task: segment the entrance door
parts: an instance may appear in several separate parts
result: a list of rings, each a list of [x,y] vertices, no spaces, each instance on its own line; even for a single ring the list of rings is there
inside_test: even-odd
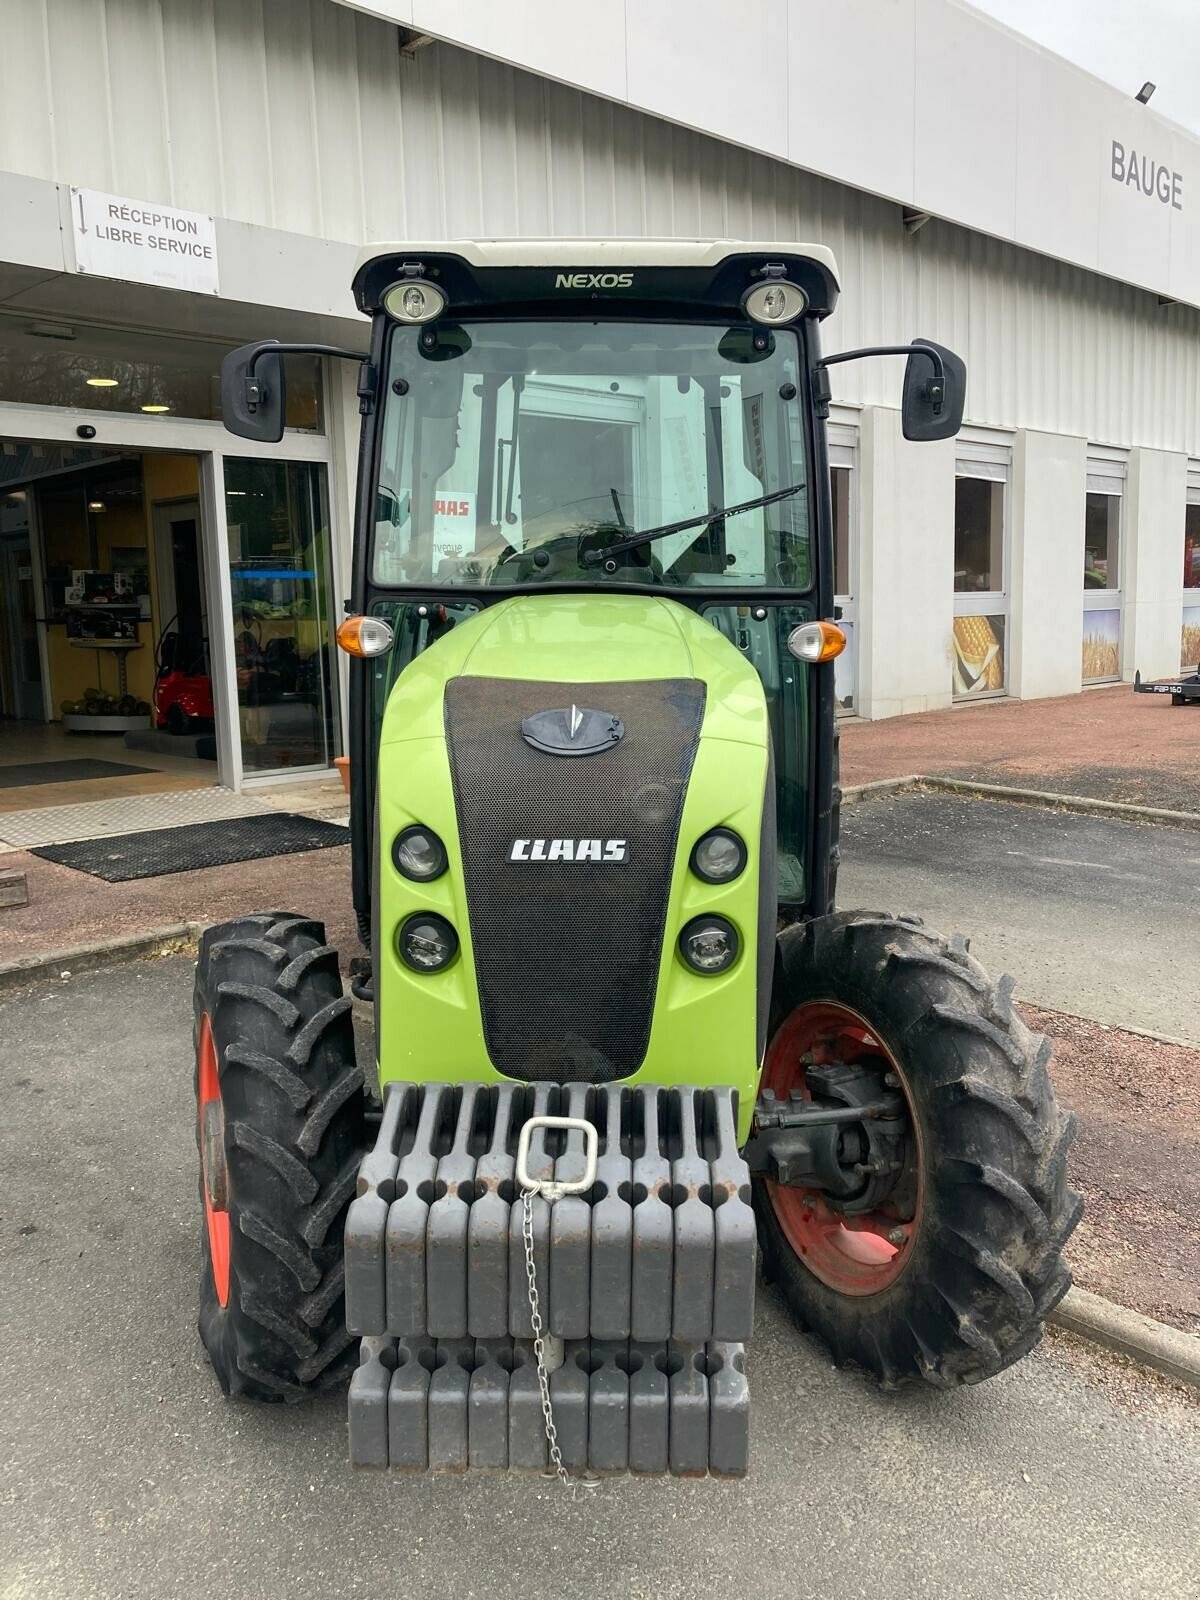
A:
[[[332,558],[324,467],[318,463],[225,457],[224,474],[233,638],[243,770],[254,775],[294,768],[327,769],[338,746],[331,577]]]
[[[0,536],[0,650],[3,654],[1,677],[3,714],[26,720],[41,721],[44,716],[44,697],[38,639],[36,597],[37,590],[35,558],[29,533]]]

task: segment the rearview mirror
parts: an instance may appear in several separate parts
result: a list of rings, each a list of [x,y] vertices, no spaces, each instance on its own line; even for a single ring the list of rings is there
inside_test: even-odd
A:
[[[279,442],[283,437],[286,402],[283,356],[271,347],[277,341],[259,341],[226,354],[221,367],[221,405],[223,421],[227,430],[241,437],[266,443]]]
[[[955,436],[961,426],[965,402],[966,374],[965,363],[952,351],[927,339],[914,340],[906,366],[902,402],[902,429],[905,439],[916,442],[943,440]],[[935,352],[940,361],[941,370],[939,374]]]

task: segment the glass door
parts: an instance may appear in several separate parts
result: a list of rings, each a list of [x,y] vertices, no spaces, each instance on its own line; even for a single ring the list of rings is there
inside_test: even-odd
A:
[[[35,596],[37,592],[35,559],[30,533],[0,533],[0,714],[24,720],[39,721],[44,720],[44,701]]]
[[[1189,487],[1185,517],[1182,626],[1181,633],[1181,669],[1188,671],[1200,671],[1200,485]]]
[[[1082,682],[1088,684],[1118,681],[1121,673],[1122,562],[1121,553],[1123,478],[1095,471],[1089,466],[1086,499],[1083,574],[1083,611]]]
[[[1009,470],[1006,459],[959,459],[955,487],[954,598],[952,689],[955,699],[974,699],[1003,695],[1007,689],[1009,610],[1007,536],[1007,489]]]
[[[254,776],[276,771],[328,767],[337,748],[330,534],[325,466],[314,462],[225,457],[224,476],[234,653],[243,771]]]

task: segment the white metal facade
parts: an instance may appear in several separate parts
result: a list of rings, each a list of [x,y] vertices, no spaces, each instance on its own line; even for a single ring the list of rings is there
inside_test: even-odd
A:
[[[967,422],[1012,450],[1007,595],[1011,616],[1009,692],[1029,696],[1078,690],[1078,638],[1062,629],[1054,651],[1037,643],[1052,620],[1082,612],[1084,462],[1107,450],[1128,454],[1135,469],[1126,534],[1141,589],[1127,592],[1122,671],[1168,672],[1178,636],[1184,490],[1181,463],[1200,455],[1200,310],[934,217],[909,234],[899,204],[738,146],[445,42],[416,47],[401,28],[334,0],[5,0],[0,76],[0,257],[0,313],[88,314],[70,250],[69,185],[212,213],[225,249],[221,299],[203,308],[206,332],[240,342],[254,332],[362,339],[347,290],[355,251],[375,239],[619,236],[814,239],[833,248],[843,296],[823,335],[829,349],[934,336],[967,359]],[[899,361],[842,366],[833,373],[839,423],[853,432],[855,536],[850,565],[862,681],[854,700],[870,716],[948,705],[953,654],[954,450],[898,444]],[[345,573],[354,415],[351,373],[330,370],[335,556]],[[195,328],[197,297],[134,288],[127,302],[152,329]],[[136,313],[117,309],[109,319],[134,326]],[[24,264],[7,289],[4,262]]]
[[[826,329],[831,348],[926,333],[962,351],[970,374],[968,417],[979,423],[1077,434],[1098,441],[1200,453],[1200,313],[1181,305],[1160,307],[1154,295],[936,220],[909,237],[896,205],[453,47],[435,44],[405,57],[396,27],[326,0],[7,0],[0,68],[0,167],[24,174],[143,197],[312,237],[355,242],[411,236],[650,234],[814,239],[832,246],[843,274],[843,302]],[[895,369],[877,362],[837,373],[837,396],[849,402],[895,403]]]

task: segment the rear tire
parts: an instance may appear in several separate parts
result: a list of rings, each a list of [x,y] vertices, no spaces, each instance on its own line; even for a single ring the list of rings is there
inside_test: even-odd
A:
[[[1049,1040],[1028,1030],[1011,1005],[1012,979],[992,983],[960,939],[947,940],[911,920],[862,911],[832,914],[786,931],[781,937],[764,1086],[803,1088],[804,1065],[787,1057],[805,1037],[805,1021],[843,1012],[864,1024],[854,1045],[817,1045],[818,1059],[867,1059],[896,1072],[915,1128],[909,1205],[871,1239],[849,1238],[845,1271],[829,1270],[798,1194],[756,1177],[754,1188],[766,1273],[778,1283],[798,1323],[822,1339],[836,1362],[866,1369],[888,1387],[917,1375],[940,1387],[976,1383],[1006,1368],[1038,1343],[1045,1318],[1071,1285],[1061,1252],[1082,1211],[1082,1198],[1067,1185],[1066,1162],[1075,1122],[1057,1109],[1048,1074]],[[854,1261],[866,1244],[877,1250],[878,1268]],[[826,1226],[832,1214],[818,1200],[811,1215]],[[888,1239],[902,1241],[888,1260]]]
[[[195,986],[198,1134],[201,1155],[202,1267],[199,1332],[224,1392],[268,1402],[296,1402],[346,1379],[356,1360],[344,1316],[343,1227],[364,1146],[362,1072],[356,1063],[349,997],[344,997],[336,952],[325,944],[323,924],[281,913],[262,913],[210,928],[202,937]]]

